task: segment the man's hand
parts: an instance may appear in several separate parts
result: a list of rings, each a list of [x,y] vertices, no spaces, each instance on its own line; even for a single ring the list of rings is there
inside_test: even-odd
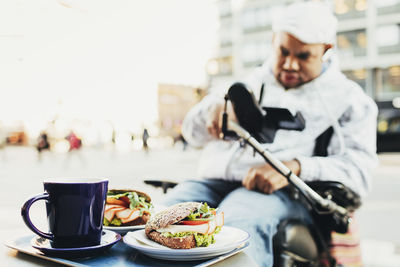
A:
[[[217,103],[210,107],[208,114],[206,122],[206,127],[208,132],[212,137],[216,138],[220,138],[222,122],[222,116],[224,108],[224,104],[222,103]]]
[[[222,117],[224,110],[224,102],[220,102],[215,104],[209,109],[206,123],[206,127],[209,134],[213,137],[217,139],[221,138],[222,124]],[[227,111],[228,115],[228,119],[231,120],[235,121],[236,119],[233,109],[230,103],[228,101]]]
[[[288,185],[287,179],[279,173],[268,164],[251,168],[242,183],[244,187],[245,187],[249,190],[257,190],[264,193],[271,194],[275,191],[280,189]],[[290,160],[292,161],[283,162],[294,174],[299,175],[301,170],[300,163],[296,160]]]

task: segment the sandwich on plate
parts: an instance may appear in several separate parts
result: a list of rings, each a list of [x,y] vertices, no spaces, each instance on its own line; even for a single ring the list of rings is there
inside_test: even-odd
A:
[[[106,201],[104,217],[103,224],[106,226],[128,226],[145,225],[150,218],[152,209],[151,198],[145,193],[134,190],[114,189],[108,191]]]
[[[162,245],[175,249],[188,249],[198,247],[206,247],[216,242],[215,241],[214,235],[220,231],[224,223],[224,216],[223,212],[217,213],[217,210],[208,206],[207,203],[191,202],[184,202],[172,206],[152,216],[151,218],[147,223],[145,229],[145,233],[148,238]]]

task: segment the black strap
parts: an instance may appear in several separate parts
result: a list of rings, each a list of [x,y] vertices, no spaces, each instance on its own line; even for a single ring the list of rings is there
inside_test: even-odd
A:
[[[332,126],[330,127],[320,135],[317,137],[316,142],[314,149],[314,156],[319,156],[324,157],[328,156],[328,152],[327,149],[330,143],[334,130]]]
[[[260,91],[258,104],[261,105],[262,99],[263,99],[264,89],[264,83],[262,83]]]

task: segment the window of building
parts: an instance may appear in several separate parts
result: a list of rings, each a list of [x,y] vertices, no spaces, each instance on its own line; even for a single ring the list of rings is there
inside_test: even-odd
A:
[[[220,24],[219,26],[221,30],[227,30],[232,28],[233,27],[232,18],[230,17],[224,17],[220,19]]]
[[[229,30],[221,31],[220,36],[220,46],[223,47],[231,46],[232,44],[232,34],[230,28]]]
[[[242,54],[242,58],[243,62],[247,63],[248,62],[253,62],[257,60],[257,47],[255,43],[248,43],[243,46]]]
[[[389,99],[392,97],[399,96],[400,94],[400,65],[396,65],[398,66],[392,66],[388,68],[380,70],[380,80],[381,86],[377,86],[377,96],[381,99]]]
[[[271,26],[274,13],[275,15],[278,11],[278,10],[282,8],[282,6],[278,5],[279,6],[267,7],[253,8],[245,10],[242,15],[242,28],[244,32],[248,31],[267,30],[271,28]]]
[[[381,26],[377,28],[377,38],[378,52],[381,54],[393,53],[397,53],[400,52],[400,26],[399,24],[395,24],[393,25],[389,25]]]
[[[366,30],[356,30],[353,31],[338,33],[337,37],[338,51],[339,56],[345,60],[349,58],[362,57],[366,56],[366,49],[367,45]]]
[[[349,79],[354,81],[360,85],[363,89],[365,92],[367,85],[367,75],[370,73],[365,69],[355,69],[357,70],[343,71],[343,72],[346,76]]]
[[[225,0],[223,1],[219,1],[218,4],[219,13],[220,17],[224,17],[231,16],[231,4],[230,0]]]
[[[232,73],[232,57],[226,57],[219,60],[219,66],[220,74],[227,75],[233,74]]]
[[[270,42],[269,42],[265,40],[257,40],[259,41],[247,42],[243,47],[242,54],[242,58],[241,58],[244,66],[247,67],[251,67],[259,65],[263,63],[266,59],[270,50]]]
[[[257,22],[255,14],[255,10],[253,9],[249,9],[245,11],[244,12],[242,16],[242,27],[244,31],[249,30],[256,27],[257,23]]]
[[[272,15],[271,11],[274,9],[270,8],[261,8],[256,11],[256,14],[258,27],[266,27],[272,24]]]
[[[213,59],[208,62],[206,67],[209,75],[231,75],[232,73],[232,58],[233,57],[229,56],[228,57],[224,57],[218,58]]]
[[[233,60],[231,56],[226,56],[228,57],[223,57],[215,58],[211,59],[207,62],[206,67],[207,74],[211,76],[215,76],[232,75],[232,67],[233,69],[232,62]]]
[[[357,18],[365,16],[365,11],[367,7],[367,0],[335,0],[334,5],[336,15],[341,19],[346,19]]]
[[[378,0],[380,1],[375,1],[375,4],[377,8],[377,12],[379,15],[384,14],[388,14],[393,13],[400,12],[400,0]]]

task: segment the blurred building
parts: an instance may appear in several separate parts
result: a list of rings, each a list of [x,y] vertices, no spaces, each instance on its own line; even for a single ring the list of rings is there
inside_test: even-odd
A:
[[[158,106],[160,130],[160,136],[170,136],[177,137],[181,132],[181,128],[182,122],[187,112],[197,103],[203,98],[207,91],[204,89],[181,85],[165,84],[158,84]]]
[[[339,20],[337,39],[337,45],[342,71],[350,78],[360,84],[365,91],[376,100],[381,108],[393,108],[393,100],[400,96],[400,0],[334,0],[330,1],[320,1],[329,3]],[[207,71],[210,76],[211,85],[235,78],[240,78],[255,67],[263,63],[269,55],[271,38],[271,20],[273,13],[285,5],[295,2],[294,0],[217,0],[219,12],[220,25],[219,32],[219,49],[216,57],[210,60],[207,67]]]

